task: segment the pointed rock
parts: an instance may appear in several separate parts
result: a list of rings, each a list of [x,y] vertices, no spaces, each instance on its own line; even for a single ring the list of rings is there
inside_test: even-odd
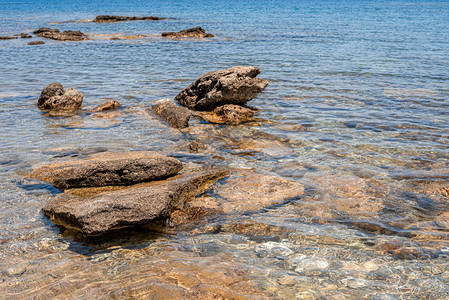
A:
[[[256,77],[260,72],[259,68],[251,66],[245,67],[237,66],[228,69],[217,71],[207,73],[198,78],[195,82],[178,94],[175,98],[182,106],[197,110],[211,110],[219,106],[230,104],[245,106],[247,102],[255,98],[268,84],[268,80],[257,78]]]

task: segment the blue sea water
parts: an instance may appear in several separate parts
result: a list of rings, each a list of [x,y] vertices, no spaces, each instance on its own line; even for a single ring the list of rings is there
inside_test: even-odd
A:
[[[184,239],[182,233],[168,241],[156,241],[152,247],[179,249],[167,258],[169,270],[178,270],[174,262],[185,258],[187,248],[205,242],[222,247],[212,258],[215,264],[251,261],[255,269],[246,272],[260,289],[259,297],[365,297],[374,299],[423,297],[441,299],[448,297],[449,266],[447,262],[449,193],[449,1],[344,1],[330,0],[308,1],[198,1],[0,1],[0,36],[8,36],[44,27],[83,31],[91,39],[80,42],[63,42],[46,40],[44,45],[30,46],[26,43],[42,38],[0,40],[0,166],[2,182],[0,201],[1,269],[6,270],[17,264],[27,265],[27,271],[19,276],[2,275],[0,284],[9,297],[86,297],[67,290],[70,280],[90,284],[95,296],[103,291],[83,276],[93,263],[78,252],[91,251],[89,247],[64,236],[40,213],[40,209],[57,191],[44,184],[24,179],[34,165],[104,151],[152,150],[175,156],[193,168],[215,165],[248,169],[302,183],[308,192],[299,200],[252,215],[228,217],[233,223],[244,220],[286,229],[289,235],[278,247],[290,247],[298,253],[327,260],[331,266],[324,270],[317,267],[308,273],[285,265],[294,259],[266,255],[261,258],[257,250],[273,244],[252,241],[228,242],[244,238],[235,233]],[[168,127],[145,111],[153,102],[162,98],[173,98],[201,74],[237,65],[254,65],[261,69],[260,77],[269,80],[269,86],[248,105],[257,109],[258,123],[232,127],[210,126],[194,119],[190,130],[181,133]],[[37,109],[35,103],[43,87],[54,80],[84,92],[84,108],[91,108],[112,97],[123,105],[118,112],[100,118],[83,112],[70,116],[52,116]],[[150,250],[143,248],[134,259],[112,256],[96,266],[108,291],[137,289],[136,297],[146,295],[152,284],[128,284],[112,276],[111,271],[138,277],[145,271],[124,267],[129,264],[147,265],[151,258],[144,255]],[[203,40],[173,40],[160,37],[163,31],[176,31],[200,26],[217,37]],[[134,16],[158,15],[168,20],[107,23],[80,22],[102,14]],[[185,146],[195,138],[213,147],[203,153],[191,155]],[[55,282],[39,276],[35,272],[51,273],[57,264],[60,290],[49,291]],[[348,268],[354,264],[368,262],[378,264],[379,269]],[[143,39],[109,40],[112,36],[148,35]],[[405,247],[385,252],[380,250],[399,243]],[[190,259],[193,265],[206,263],[201,256]],[[289,275],[295,283],[283,285],[279,281]],[[260,284],[261,277],[273,283]],[[85,249],[70,252],[66,247]],[[74,264],[81,266],[78,272],[73,271]],[[168,289],[178,290],[178,284]]]

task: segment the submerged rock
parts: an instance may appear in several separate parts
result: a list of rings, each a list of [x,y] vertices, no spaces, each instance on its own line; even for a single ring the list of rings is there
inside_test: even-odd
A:
[[[108,23],[112,22],[129,21],[133,21],[146,20],[151,21],[160,20],[164,20],[167,18],[163,18],[152,16],[137,17],[135,16],[132,17],[124,16],[104,15],[98,15],[93,21],[97,23]]]
[[[256,97],[268,84],[267,80],[255,77],[260,73],[259,68],[251,66],[245,67],[238,66],[227,69],[218,71],[210,72],[201,76],[193,83],[188,87],[179,93],[175,98],[182,106],[197,110],[211,110],[219,106],[227,104],[232,104],[244,106],[249,101]]]
[[[132,36],[123,36],[113,37],[109,39],[111,40],[128,40],[139,39],[149,37],[146,35],[134,35]]]
[[[223,106],[218,107],[210,113],[205,113],[200,116],[205,120],[210,123],[221,124],[226,124],[237,125],[246,122],[250,121],[253,115],[254,115],[254,111],[248,108],[237,105],[228,104]]]
[[[204,29],[198,26],[198,27],[188,29],[179,31],[180,32],[164,32],[162,33],[162,37],[181,38],[185,37],[202,38],[207,38],[214,37],[214,35],[212,34],[207,34]]]
[[[83,100],[83,94],[75,89],[71,88],[64,90],[63,86],[59,82],[54,82],[46,86],[42,91],[37,103],[37,106],[41,109],[64,110],[72,110],[80,108]]]
[[[304,189],[303,185],[297,182],[287,180],[274,176],[254,173],[252,172],[235,172],[214,187],[213,192],[219,197],[214,197],[204,196],[197,199],[190,205],[197,206],[221,211],[225,213],[229,213],[254,211],[281,204],[286,201],[304,194]]]
[[[226,172],[219,171],[217,172],[194,173],[169,180],[139,185],[122,190],[102,193],[88,198],[77,197],[66,194],[57,197],[43,208],[43,212],[57,224],[80,231],[86,236],[92,236],[106,234],[112,230],[141,225],[146,225],[152,222],[167,218],[173,209],[182,209],[185,203],[203,191],[207,186],[226,175]]]
[[[111,99],[106,102],[88,111],[93,112],[99,112],[104,111],[113,110],[120,106],[120,104],[118,101]]]
[[[172,126],[176,128],[181,129],[188,127],[188,123],[190,118],[192,114],[189,109],[179,106],[168,99],[163,99],[155,102],[155,103],[152,107],[152,111],[164,119],[168,123]]]
[[[31,176],[44,181],[48,181],[57,188],[63,189],[81,187],[96,187],[114,185],[128,185],[148,181],[162,179],[177,174],[182,168],[182,163],[176,159],[144,151],[136,151],[125,153],[102,153],[94,155],[90,159],[70,161],[43,166],[33,171]]]
[[[33,32],[35,34],[40,37],[47,38],[55,40],[64,41],[77,41],[86,40],[87,36],[83,33],[79,31],[69,31],[59,32],[61,31],[57,29],[45,28],[41,28]]]

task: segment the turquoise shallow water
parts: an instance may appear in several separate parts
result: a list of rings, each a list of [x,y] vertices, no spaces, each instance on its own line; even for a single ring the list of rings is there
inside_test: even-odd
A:
[[[91,39],[81,42],[46,41],[45,45],[28,47],[27,42],[41,38],[0,41],[0,175],[3,183],[0,189],[1,285],[10,298],[86,298],[90,295],[105,295],[145,297],[149,291],[163,298],[166,290],[174,292],[183,289],[178,273],[201,277],[199,269],[228,270],[224,278],[230,278],[233,270],[241,270],[242,274],[236,281],[248,283],[226,285],[229,291],[245,296],[283,298],[305,297],[394,299],[422,298],[444,299],[448,292],[449,265],[447,261],[449,181],[449,4],[445,1],[258,1],[80,1],[73,3],[58,1],[0,1],[0,36],[31,32],[40,27],[84,31]],[[131,248],[121,247],[98,250],[65,236],[41,214],[40,208],[59,191],[42,182],[23,179],[34,165],[100,152],[101,151],[152,150],[175,156],[192,168],[215,165],[248,169],[300,183],[306,187],[306,194],[287,203],[250,214],[226,216],[217,223],[253,222],[271,228],[265,239],[233,230],[189,237],[182,231],[161,237],[136,239]],[[211,126],[194,120],[190,131],[182,133],[169,128],[145,111],[157,99],[172,98],[201,74],[236,65],[256,65],[263,71],[258,77],[269,79],[270,84],[250,105],[258,109],[259,123],[232,127]],[[51,117],[34,106],[42,88],[54,80],[85,93],[83,108],[91,108],[111,97],[123,105],[117,113],[102,119],[82,112],[68,117]],[[152,15],[170,18],[165,21],[100,24],[76,21],[90,19],[100,14],[133,15]],[[209,40],[167,40],[159,36],[161,32],[181,30],[199,25],[217,36]],[[185,146],[195,138],[212,147],[199,154],[189,153]],[[149,35],[137,40],[108,40],[115,35]],[[168,281],[154,282],[148,279],[156,274],[162,278],[178,278],[178,284]],[[6,272],[17,264],[26,270],[16,275]],[[216,288],[202,281],[204,290]],[[89,271],[97,272],[98,278],[88,277]],[[186,287],[184,297],[194,297]],[[396,244],[401,250],[387,251]],[[190,287],[194,292],[202,291],[200,287]],[[258,288],[251,293],[248,285]]]

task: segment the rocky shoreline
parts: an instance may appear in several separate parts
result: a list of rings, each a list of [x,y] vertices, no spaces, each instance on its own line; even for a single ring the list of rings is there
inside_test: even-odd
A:
[[[177,159],[150,152],[135,151],[127,153],[100,153],[82,160],[66,161],[36,167],[29,177],[48,182],[63,192],[50,201],[42,210],[54,223],[82,233],[85,237],[111,234],[129,227],[144,226],[151,229],[151,224],[159,224],[161,220],[171,220],[170,224],[180,226],[193,221],[202,216],[204,211],[210,210],[220,213],[229,213],[227,209],[213,208],[201,205],[201,201],[193,201],[199,194],[219,180],[239,171],[224,170],[182,171],[184,165]],[[201,76],[174,98],[181,106],[169,99],[157,100],[147,111],[156,115],[173,127],[182,130],[188,127],[191,116],[215,124],[236,125],[251,120],[254,114],[253,110],[245,107],[247,102],[253,100],[268,84],[268,80],[255,78],[260,72],[259,68],[250,66],[237,66],[228,69],[210,72]],[[39,109],[57,114],[80,110],[83,102],[84,94],[72,88],[65,89],[60,83],[55,82],[44,87],[36,104]],[[284,182],[280,179],[259,174],[254,179],[261,187],[262,194],[259,194],[246,205],[235,199],[237,207],[257,207],[260,197],[264,194],[269,195],[274,186],[279,186],[290,191],[277,197],[271,195],[268,202],[261,202],[261,207],[299,195],[304,192],[302,186],[295,187],[293,183]],[[105,103],[86,112],[93,113],[116,109],[121,104],[111,99]],[[201,143],[188,146],[196,151],[202,148]],[[239,186],[233,183],[233,187]]]

